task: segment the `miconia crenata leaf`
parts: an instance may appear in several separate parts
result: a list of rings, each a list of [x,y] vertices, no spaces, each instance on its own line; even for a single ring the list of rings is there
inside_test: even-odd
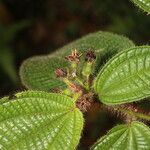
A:
[[[108,133],[99,140],[98,141],[91,149],[92,150],[150,150],[150,128],[144,124],[140,122],[132,122],[131,124],[125,125],[119,125],[110,130]]]
[[[101,64],[102,65],[110,58],[119,51],[123,50],[124,49],[129,48],[134,46],[133,42],[129,40],[129,39],[119,35],[105,32],[97,32],[88,35],[67,45],[62,48],[58,49],[57,51],[53,53],[48,56],[35,57],[28,59],[23,63],[21,67],[20,72],[21,79],[24,85],[29,89],[43,90],[47,91],[53,88],[62,86],[63,84],[54,77],[54,69],[57,69],[57,67],[62,67],[62,69],[67,65],[64,59],[65,56],[71,53],[72,50],[77,49],[80,53],[84,53],[89,50],[94,50],[97,54],[97,58],[96,69],[95,73],[97,73],[100,68]]]
[[[126,103],[136,101],[150,96],[150,46],[141,46],[139,47],[131,48],[121,52],[112,58],[102,69],[98,75],[96,80],[95,83],[95,90],[98,95],[99,95],[99,99],[104,103],[109,105]]]
[[[74,150],[79,142],[81,131],[83,127],[83,118],[82,114],[76,107],[73,100],[66,96],[59,94],[52,93],[27,91],[28,92],[24,92],[16,94],[16,98],[8,102],[4,103],[0,105],[0,149],[3,150],[43,150],[47,149],[48,150]]]
[[[67,66],[67,62],[63,59],[58,58],[56,57],[44,56],[40,56],[38,57],[30,58],[25,61],[22,65],[20,69],[20,74],[22,82],[28,89],[32,89],[49,91],[49,90],[61,87],[64,87],[65,85],[61,80],[57,78],[55,74],[55,70],[58,68],[64,68]]]
[[[133,2],[139,7],[145,11],[146,12],[150,13],[150,0],[130,0]]]

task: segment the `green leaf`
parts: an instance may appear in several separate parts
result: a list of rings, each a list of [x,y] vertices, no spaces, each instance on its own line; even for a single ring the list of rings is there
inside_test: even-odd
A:
[[[9,101],[9,97],[4,97],[0,99],[0,104],[1,104],[5,103]]]
[[[141,46],[139,47],[131,48],[119,53],[115,56],[103,67],[98,76],[95,82],[95,90],[98,95],[99,95],[99,99],[104,103],[109,105],[126,103],[130,102],[137,101],[150,96],[150,46]]]
[[[44,56],[40,56],[38,57],[30,58],[25,61],[22,65],[20,69],[20,74],[22,82],[28,89],[32,89],[50,91],[48,90],[53,89],[61,87],[61,88],[65,86],[65,85],[61,80],[57,78],[55,74],[55,70],[58,68],[64,68],[67,66],[67,62],[64,60],[56,57]]]
[[[88,35],[67,45],[53,53],[48,56],[34,57],[25,61],[22,66],[21,69],[20,73],[22,81],[25,86],[30,89],[50,90],[52,88],[59,87],[59,84],[62,85],[62,83],[59,83],[57,79],[56,85],[55,83],[53,73],[54,69],[58,69],[53,67],[52,66],[52,70],[50,67],[52,62],[53,66],[65,68],[66,64],[63,60],[66,55],[70,54],[72,50],[76,48],[79,52],[83,53],[90,49],[94,50],[97,54],[98,58],[97,57],[96,69],[94,70],[96,74],[100,68],[101,64],[102,65],[110,58],[119,51],[134,46],[133,42],[128,39],[124,37],[119,35],[106,32],[97,32]],[[51,61],[52,57],[51,59],[52,55],[54,57],[59,57],[61,60],[62,58],[61,63],[58,63],[60,60],[54,58]]]
[[[133,2],[140,8],[144,10],[146,12],[150,13],[150,0],[130,0]]]
[[[107,134],[108,135],[103,136],[91,149],[92,150],[149,150],[150,148],[150,128],[144,124],[140,122],[135,121],[128,125],[119,125],[110,130]]]
[[[5,149],[10,150],[46,150],[44,149],[53,150],[63,150],[61,149],[70,150],[74,150],[79,142],[81,131],[83,127],[83,118],[82,114],[76,107],[73,100],[66,96],[58,94],[42,92],[30,91],[26,91],[28,92],[24,92],[16,94],[16,98],[10,102],[7,102],[0,105],[0,149],[5,150]]]

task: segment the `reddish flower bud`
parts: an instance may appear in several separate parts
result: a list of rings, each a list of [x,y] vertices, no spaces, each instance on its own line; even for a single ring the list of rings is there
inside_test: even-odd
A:
[[[72,50],[72,54],[65,57],[65,59],[71,62],[74,61],[75,62],[79,62],[80,60],[81,54],[78,53],[76,49],[73,51]]]
[[[96,56],[94,52],[90,50],[90,51],[87,52],[85,57],[85,61],[91,62],[96,59]]]
[[[63,70],[58,68],[58,69],[55,70],[55,73],[57,77],[66,77],[67,76],[67,72]]]

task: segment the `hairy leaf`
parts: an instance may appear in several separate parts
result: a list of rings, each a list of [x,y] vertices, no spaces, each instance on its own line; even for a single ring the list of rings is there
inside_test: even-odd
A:
[[[55,74],[55,70],[58,68],[64,68],[67,66],[67,62],[64,60],[56,57],[44,56],[38,57],[30,58],[25,61],[22,65],[20,69],[20,74],[22,82],[26,87],[30,89],[43,90],[48,90],[57,88],[65,86],[63,82],[59,79],[57,78]]]
[[[139,100],[150,96],[150,46],[141,46],[139,47],[131,48],[119,53],[119,54],[114,57],[103,67],[98,76],[95,82],[95,89],[96,93],[98,93],[100,100],[104,103],[112,105],[115,104],[119,104],[131,102]]]
[[[65,56],[71,53],[72,50],[76,48],[76,49],[82,53],[86,52],[88,50],[94,50],[97,54],[98,57],[97,60],[95,72],[96,74],[100,68],[100,66],[104,63],[115,54],[119,51],[134,46],[133,42],[126,38],[125,37],[110,33],[104,32],[96,32],[98,33],[93,33],[88,35],[65,46],[49,56],[34,57],[25,61],[22,66],[20,71],[21,79],[23,83],[27,88],[32,89],[49,90],[52,88],[58,87],[62,85],[62,83],[57,82],[59,81],[53,81],[57,78],[54,78],[53,73],[54,69],[57,69],[57,67],[62,67],[63,69],[66,65],[67,64],[63,61]],[[59,58],[63,60],[59,61],[58,62],[58,58],[55,60],[55,59],[51,57],[59,57]],[[53,64],[53,68],[51,64]]]
[[[93,150],[149,150],[150,148],[150,128],[144,124],[140,122],[132,122],[131,124],[127,125],[119,125],[115,127],[107,133],[108,134],[104,136],[90,149]]]
[[[28,92],[24,92],[16,94],[16,98],[10,102],[7,102],[0,105],[0,149],[3,150],[7,149],[8,150],[28,150],[26,149],[33,150],[46,150],[44,149],[53,150],[63,150],[61,149],[70,150],[74,150],[79,142],[81,131],[83,127],[83,118],[81,112],[76,108],[74,103],[72,99],[66,96],[58,94],[51,93],[27,91]]]
[[[0,99],[0,104],[2,104],[9,101],[9,97],[4,97]]]
[[[133,2],[139,7],[145,11],[146,12],[150,13],[150,0],[130,0]]]

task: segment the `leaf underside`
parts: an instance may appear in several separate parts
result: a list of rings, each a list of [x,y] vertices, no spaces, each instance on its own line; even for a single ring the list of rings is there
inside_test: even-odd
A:
[[[81,131],[83,127],[83,118],[81,112],[76,108],[74,103],[72,99],[66,96],[58,94],[51,93],[27,91],[28,92],[24,92],[16,94],[16,98],[8,102],[4,103],[0,105],[0,149],[3,150],[28,150],[26,149],[33,150],[63,150],[61,149],[68,150],[74,150],[79,142]]]
[[[99,140],[98,141],[91,149],[92,150],[149,150],[150,148],[150,128],[144,124],[136,121],[137,122],[132,122],[131,124],[127,125],[119,125],[110,130],[108,133]]]
[[[114,57],[103,67],[98,76],[95,82],[95,89],[96,93],[98,93],[100,100],[104,103],[109,105],[126,103],[130,102],[137,101],[150,96],[150,46],[141,46],[139,47],[131,48],[119,53],[119,54]]]
[[[150,0],[130,0],[136,4],[134,5],[136,5],[140,8],[146,12],[150,13]]]
[[[64,60],[56,57],[44,56],[40,57],[40,56],[38,57],[30,58],[26,60],[23,64],[20,69],[20,74],[22,82],[25,86],[29,89],[48,91],[52,89],[58,88],[62,87],[61,88],[65,87],[65,85],[61,80],[57,78],[55,74],[55,70],[62,67],[63,66],[64,68],[67,67],[68,63]]]
[[[22,82],[28,89],[32,89],[49,91],[49,90],[57,87],[61,87],[62,88],[64,86],[63,83],[56,79],[54,75],[54,70],[58,68],[58,67],[63,68],[67,67],[67,63],[64,59],[65,56],[71,53],[72,50],[76,49],[80,52],[83,53],[87,51],[88,50],[92,50],[96,52],[97,54],[97,61],[95,70],[95,74],[96,74],[102,65],[110,58],[119,51],[134,46],[133,42],[126,38],[125,37],[110,33],[104,32],[96,32],[98,33],[93,33],[86,36],[67,45],[62,48],[58,49],[56,52],[51,54],[47,56],[43,56],[35,57],[28,59],[23,63],[20,70],[20,74]]]

